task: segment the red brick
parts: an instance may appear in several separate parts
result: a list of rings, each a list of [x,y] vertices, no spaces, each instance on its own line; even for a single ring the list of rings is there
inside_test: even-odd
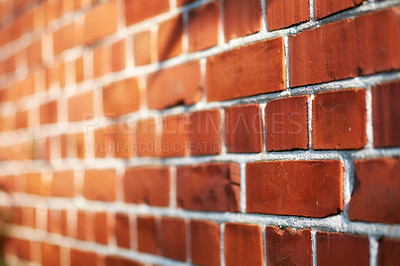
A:
[[[140,92],[138,81],[135,77],[128,79],[116,82],[104,87],[103,94],[103,110],[105,115],[111,117],[119,116],[139,110],[140,106]]]
[[[161,139],[162,148],[161,153],[161,157],[175,157],[186,156],[188,153],[188,148],[189,136],[188,132],[189,128],[189,117],[185,114],[178,115],[174,115],[168,116],[163,118],[163,127]]]
[[[177,206],[184,209],[210,211],[223,211],[238,212],[240,208],[240,186],[239,165],[235,163],[206,163],[208,164],[181,166],[177,168]]]
[[[68,215],[67,210],[63,209],[65,210],[61,210],[61,234],[64,236],[69,236],[68,223]]]
[[[116,42],[112,44],[111,49],[111,56],[112,54],[111,61],[111,70],[114,72],[123,70],[126,66],[126,43],[124,39],[121,40]]]
[[[102,46],[104,47],[99,47],[93,50],[93,72],[94,78],[97,78],[102,76],[108,73],[111,69],[110,64],[111,66],[111,47],[109,46]]]
[[[275,39],[258,42],[247,46],[240,47],[224,53],[209,57],[207,61],[206,74],[207,99],[209,102],[214,101],[220,101],[284,90],[285,88],[285,73],[283,38],[277,38]]]
[[[366,118],[365,95],[365,90],[352,90],[331,92],[321,93],[317,95],[313,101],[313,143],[314,149],[361,149],[367,144],[366,129]]]
[[[268,102],[265,110],[266,120],[266,145],[267,151],[276,151],[300,149],[309,149],[308,136],[308,108],[307,101],[310,96],[299,96],[297,97],[293,97],[275,100]]]
[[[138,66],[150,64],[152,61],[152,41],[151,32],[149,31],[145,31],[134,34],[134,57],[135,65]]]
[[[272,226],[266,226],[266,243],[267,265],[312,265],[312,256],[311,237],[311,233],[310,229],[296,231],[291,228],[286,228],[286,230],[280,229],[276,227]]]
[[[355,168],[355,181],[353,193],[349,206],[349,216],[350,220],[358,220],[370,222],[395,223],[400,223],[400,159],[396,158],[380,158],[374,159],[359,160],[354,162]]]
[[[27,55],[28,53],[28,63],[29,65],[33,65],[35,63],[41,63],[42,61],[42,41],[40,38],[36,40],[27,48],[28,50]]]
[[[134,261],[129,259],[116,256],[106,256],[105,261],[105,266],[144,266],[144,264]]]
[[[244,105],[229,107],[225,109],[225,137],[227,152],[230,153],[242,153],[261,152],[263,143],[261,113],[261,107],[257,104],[250,104],[248,105]]]
[[[53,173],[53,176],[51,188],[51,192],[52,196],[61,197],[74,197],[75,193],[74,184],[74,175],[73,171],[69,170],[58,172]]]
[[[331,81],[357,77],[375,73],[400,69],[400,51],[398,48],[400,45],[400,17],[399,6],[364,15],[353,19],[348,19],[333,23],[294,35],[289,38],[290,70],[290,85],[294,87]],[[385,28],[384,32],[379,29]]]
[[[92,9],[86,13],[85,17],[84,32],[84,39],[86,44],[90,44],[111,34],[117,31],[118,22],[118,18],[117,1],[114,0],[97,6]]]
[[[206,110],[202,111],[194,112],[190,114],[190,144],[189,146],[191,155],[212,155],[221,153],[222,143],[222,127],[220,113],[220,109],[214,109],[212,110]]]
[[[75,249],[71,249],[70,252],[70,261],[71,265],[78,266],[94,266],[98,265],[97,262],[97,254],[93,252]]]
[[[91,231],[92,233],[91,228],[93,228],[92,220],[92,216],[90,213],[83,211],[78,211],[77,214],[77,239],[82,240],[92,240],[91,238],[92,236],[90,235]]]
[[[75,60],[75,82],[79,84],[79,83],[83,82],[85,78],[84,75],[84,64],[83,55]]]
[[[40,124],[49,124],[56,123],[58,114],[57,101],[52,101],[50,102],[40,106]]]
[[[318,161],[279,161],[248,163],[246,167],[246,176],[247,212],[256,213],[263,213],[281,215],[290,215],[314,217],[324,217],[335,214],[343,210],[343,169],[340,161],[336,160],[320,160]]]
[[[364,0],[316,0],[315,3],[315,15],[316,19],[319,19],[325,17],[343,10],[351,8],[360,5]]]
[[[100,244],[107,245],[109,241],[109,232],[110,222],[108,216],[106,212],[96,212],[94,216],[94,222],[95,238],[95,242]]]
[[[379,244],[378,255],[378,266],[396,266],[400,260],[400,240],[398,239],[393,239],[385,237],[380,240]]]
[[[128,159],[132,157],[136,154],[137,147],[138,146],[134,145],[138,143],[134,142],[134,130],[136,130],[129,125],[119,124],[116,128],[116,133],[114,137],[115,144],[116,146],[115,153],[115,157],[120,158]]]
[[[21,223],[22,226],[28,226],[26,227],[36,228],[36,209],[33,207],[23,207],[21,211],[22,218]]]
[[[170,173],[169,167],[165,166],[145,166],[141,167],[137,167],[126,170],[123,181],[124,195],[125,202],[132,203],[142,204],[142,203],[153,206],[160,206],[165,207],[169,206]]]
[[[147,83],[147,100],[149,109],[162,109],[182,104],[187,105],[191,105],[201,100],[203,83],[201,78],[200,65],[198,61],[193,61],[169,68],[163,69],[155,73],[148,76]]]
[[[59,266],[60,264],[60,247],[58,246],[46,243],[42,243],[41,245],[42,265],[45,266]]]
[[[62,233],[61,210],[52,209],[54,210],[48,209],[47,220],[47,231],[51,233],[61,234]]]
[[[54,87],[60,88],[59,87],[63,88],[65,85],[65,68],[64,63],[58,63],[54,64],[46,69],[46,89],[48,90]]]
[[[397,105],[400,101],[400,81],[378,85],[372,88],[372,103],[373,125],[374,147],[385,147],[400,146],[400,110]]]
[[[72,97],[68,99],[68,113],[69,121],[72,122],[90,119],[94,117],[95,113],[94,110],[93,95],[93,91],[89,91]]]
[[[94,200],[110,201],[114,201],[116,197],[116,174],[114,170],[86,170],[85,172],[84,181],[83,194],[87,199]]]
[[[189,52],[193,52],[206,49],[218,45],[220,22],[220,16],[219,3],[215,2],[210,3],[202,6],[189,12],[188,36],[189,40]]]
[[[183,50],[182,44],[183,32],[183,19],[181,14],[177,16],[172,18],[168,20],[161,22],[159,26],[158,33],[158,57],[159,61],[163,61],[177,56],[181,54]]]
[[[225,40],[228,41],[231,39],[255,33],[259,31],[261,27],[262,21],[262,13],[261,2],[257,0],[248,0],[244,2],[239,0],[227,0],[223,2],[224,32],[225,36]]]
[[[123,214],[117,213],[115,217],[115,227],[116,241],[118,246],[121,247],[129,249],[130,247],[130,234],[131,236],[130,229],[130,225],[129,216],[125,214]]]
[[[157,236],[158,236],[157,232],[156,231],[156,222],[154,217],[150,216],[146,217],[137,217],[137,231],[138,251],[140,252],[156,254],[158,253],[158,245],[159,241]]]
[[[310,16],[309,5],[309,0],[302,0],[298,1],[294,0],[276,1],[272,0],[266,0],[266,11],[267,27],[269,31],[280,29],[296,24],[303,22],[308,21]]]
[[[29,110],[24,111],[18,112],[17,111],[15,118],[15,127],[16,129],[27,128],[29,125],[29,120],[28,116]]]
[[[162,233],[161,237],[162,239],[161,243],[162,247],[162,256],[182,261],[186,261],[186,227],[185,220],[183,219],[167,217],[163,217],[161,223],[161,229]]]
[[[133,1],[129,0],[125,0],[125,11],[126,23],[128,26],[141,21],[155,16],[168,11],[169,9],[169,0],[137,0]]]
[[[152,156],[154,157],[160,155],[160,147],[157,145],[160,143],[159,136],[156,132],[157,121],[153,118],[149,118],[147,119],[143,119],[138,121],[136,126],[137,130],[136,134],[137,148],[137,156]]]
[[[263,243],[262,230],[260,226],[256,225],[245,224],[235,223],[227,223],[225,226],[224,237],[224,241],[225,265],[229,266],[234,265],[264,265],[263,247]]]
[[[55,55],[57,55],[64,51],[72,48],[83,43],[83,26],[81,23],[77,22],[72,22],[54,32],[53,39],[53,50]]]
[[[31,259],[31,255],[30,241],[23,239],[15,239],[15,242],[16,256],[21,259],[26,261],[30,261]]]
[[[115,149],[114,144],[114,139],[116,131],[115,127],[113,126],[112,126],[104,128],[96,129],[94,133],[95,143],[94,141],[95,156],[97,157],[101,157],[114,156]]]
[[[195,1],[196,0],[177,0],[177,6],[180,6],[188,4]]]
[[[349,235],[338,233],[318,232],[316,237],[317,241],[317,261],[318,265],[322,266],[339,265],[369,265],[369,242],[368,238],[363,236]]]
[[[191,237],[190,235],[191,245],[191,260],[193,264],[200,265],[211,265],[220,266],[220,231],[219,224],[210,221],[192,220],[190,223],[190,229]]]

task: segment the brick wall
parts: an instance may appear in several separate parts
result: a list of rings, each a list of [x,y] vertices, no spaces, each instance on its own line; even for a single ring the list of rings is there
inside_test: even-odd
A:
[[[0,0],[0,186],[9,193],[0,193],[2,213],[13,212],[11,223],[1,225],[9,239],[5,247],[7,259],[11,265],[26,262],[47,265],[284,265],[395,265],[400,259],[400,0],[214,0]]]

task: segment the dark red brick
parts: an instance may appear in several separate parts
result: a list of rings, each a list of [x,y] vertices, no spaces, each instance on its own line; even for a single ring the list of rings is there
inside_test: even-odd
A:
[[[396,266],[400,260],[400,239],[395,239],[384,237],[379,241],[378,258],[378,266]]]
[[[200,265],[213,265],[220,266],[220,231],[219,224],[210,221],[192,220],[190,223],[190,235],[191,245],[191,259],[193,264]]]
[[[267,27],[269,31],[280,29],[296,24],[303,22],[308,21],[310,16],[309,7],[309,0],[288,0],[280,1],[270,0],[266,0],[266,11]]]
[[[161,229],[162,233],[161,237],[162,253],[163,256],[177,260],[186,261],[186,225],[184,219],[168,217],[163,217],[161,223]]]

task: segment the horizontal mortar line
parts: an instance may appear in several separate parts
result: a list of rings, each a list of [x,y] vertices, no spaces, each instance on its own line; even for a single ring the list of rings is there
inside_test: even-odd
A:
[[[222,162],[251,163],[254,162],[285,161],[333,160],[331,159],[341,160],[348,159],[352,160],[363,159],[391,157],[396,157],[400,156],[400,148],[379,149],[368,149],[356,151],[339,150],[316,150],[271,152],[266,154],[229,154],[210,156],[162,158],[156,157],[144,157],[134,158],[127,160],[112,157],[108,158],[97,158],[77,159],[77,158],[54,160],[50,162],[43,160],[4,161],[0,162],[3,171],[0,176],[4,176],[12,174],[22,174],[34,171],[43,171],[47,170],[51,171],[74,170],[97,169],[113,169],[117,167],[126,168],[141,166],[163,165],[168,166],[173,166],[196,165],[205,163]]]
[[[374,3],[368,3],[329,17],[316,21],[311,21],[280,30],[269,32],[260,32],[247,36],[231,40],[226,44],[221,44],[212,48],[190,54],[183,54],[171,59],[161,62],[154,63],[150,65],[142,67],[134,67],[132,71],[131,75],[146,75],[167,67],[169,67],[189,61],[195,60],[221,53],[238,47],[258,41],[293,35],[303,31],[311,29],[330,23],[344,19],[354,17],[371,11],[375,11],[399,4],[395,1],[391,2],[386,0],[386,2]],[[130,36],[131,34],[117,32],[105,39],[104,43],[113,43],[113,42]],[[82,49],[89,46],[81,45]],[[127,28],[119,30],[123,31]],[[171,15],[172,18],[175,15]],[[77,47],[71,48],[76,49]]]
[[[105,211],[112,214],[117,213],[135,214],[136,215],[161,217],[163,216],[203,220],[211,220],[219,223],[236,222],[250,223],[257,224],[263,227],[269,225],[273,226],[288,227],[299,229],[313,228],[322,231],[327,231],[359,234],[381,236],[393,236],[400,237],[400,224],[393,224],[371,223],[356,221],[350,221],[345,218],[343,213],[322,218],[303,217],[299,216],[280,215],[253,213],[244,213],[197,211],[186,210],[177,208],[175,209],[170,208],[152,207],[145,205],[137,205],[120,202],[102,202],[80,199],[76,201],[72,200],[78,204],[74,206],[71,205],[71,199],[63,199],[51,197],[46,197],[30,196],[18,193],[17,198],[17,203],[24,203],[16,206],[35,207],[41,203],[47,204],[48,209],[57,210],[64,209],[94,211]]]
[[[130,123],[151,116],[162,116],[174,114],[186,113],[217,108],[225,108],[233,105],[255,103],[266,103],[272,100],[280,99],[293,96],[310,95],[328,91],[345,90],[351,88],[366,88],[383,83],[391,82],[400,79],[400,72],[388,72],[386,73],[379,73],[367,76],[348,79],[300,87],[277,92],[267,93],[259,95],[246,97],[219,102],[213,102],[205,103],[201,102],[190,106],[178,106],[162,110],[141,110],[120,116],[116,119],[122,120],[134,117],[138,119],[133,121],[129,120]],[[21,129],[10,131],[0,133],[0,138],[7,139],[6,143],[0,143],[0,147],[9,145],[13,137],[17,139],[19,143],[30,140],[30,134],[34,134],[39,137],[45,137],[65,134],[66,132],[77,133],[74,124],[84,124],[88,125],[91,121],[80,121],[74,122],[62,121],[58,121],[57,124],[39,125],[25,129]],[[40,102],[26,107],[26,111],[58,99],[53,97],[45,102]],[[99,122],[105,122],[110,120],[99,113]],[[92,129],[102,128],[109,124],[98,123],[97,126],[92,127]],[[26,139],[16,136],[18,132],[22,132],[27,135]],[[27,101],[35,99],[35,94],[24,100]],[[70,97],[79,95],[86,92],[79,92],[78,94],[70,95]],[[60,127],[60,123],[63,123],[65,127]],[[69,128],[71,126],[75,128],[70,131]],[[52,132],[51,128],[57,129]],[[87,92],[92,90],[87,90]]]
[[[142,253],[133,249],[125,249],[112,245],[104,245],[94,242],[79,240],[75,238],[52,233],[39,229],[34,229],[18,226],[13,226],[8,234],[10,236],[27,240],[50,243],[58,245],[62,247],[87,251],[94,252],[100,255],[117,255],[125,258],[147,263],[167,265],[189,265],[189,264],[164,257],[155,255],[148,253]]]

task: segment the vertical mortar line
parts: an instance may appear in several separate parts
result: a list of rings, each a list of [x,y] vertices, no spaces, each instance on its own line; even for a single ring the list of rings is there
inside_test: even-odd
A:
[[[186,261],[189,265],[190,264],[192,263],[191,256],[191,237],[190,222],[190,218],[185,218],[186,234]]]
[[[268,27],[266,19],[266,0],[261,0],[262,16],[262,26],[260,30],[260,33],[265,32],[269,31],[268,30]]]
[[[183,54],[187,54],[189,51],[189,40],[188,27],[189,15],[189,11],[186,11],[182,13],[183,25],[183,31],[182,42],[182,46]]]
[[[151,63],[154,63],[158,61],[158,36],[159,24],[155,24],[150,27],[150,53]]]
[[[206,103],[207,105],[207,94],[206,77],[206,65],[207,59],[205,58],[201,58],[200,61],[200,65],[201,75],[203,87],[201,103],[205,105]]]
[[[175,166],[170,166],[170,202],[169,207],[172,211],[173,210],[177,208],[176,203],[177,198],[176,193],[177,180],[176,182],[177,177],[176,172],[177,174],[177,167]]]
[[[286,90],[290,88],[290,75],[289,58],[289,36],[284,36],[284,44],[285,62],[285,68],[286,74],[285,72],[286,86]]]
[[[367,143],[366,148],[370,148],[371,150],[374,146],[373,139],[373,122],[372,103],[372,90],[371,86],[368,86],[366,89],[366,120],[367,118],[366,125],[366,131]]]
[[[126,43],[125,47],[125,51],[126,57],[125,56],[126,62],[126,69],[129,69],[127,70],[134,68],[135,63],[134,54],[134,46],[133,35],[126,38],[125,39]]]
[[[170,8],[171,10],[177,8],[177,0],[169,0]]]
[[[311,94],[308,100],[308,121],[308,134],[309,146],[309,150],[313,150],[313,115],[313,111],[312,104],[314,99],[314,95],[312,94]]]
[[[370,261],[370,266],[377,266],[378,254],[378,246],[379,244],[377,238],[373,236],[369,236],[369,243]]]
[[[220,27],[218,39],[218,42],[220,46],[224,44],[225,44],[224,29],[224,2],[223,0],[219,0],[220,8],[220,21],[219,25]]]
[[[221,266],[225,266],[225,259],[224,242],[225,241],[224,236],[225,224],[223,223],[221,223],[220,226],[220,253],[220,264]]]
[[[242,213],[246,213],[246,163],[240,163],[240,212]]]
[[[311,231],[311,238],[312,254],[312,264],[313,266],[317,266],[317,245],[316,236],[317,232],[316,230],[312,228]]]
[[[265,110],[267,103],[262,103],[260,104],[261,112],[262,130],[263,141],[262,146],[262,151],[263,153],[267,153],[266,144],[266,115]]]
[[[344,172],[343,175],[343,195],[344,207],[343,214],[346,219],[348,219],[348,204],[350,200],[352,191],[353,190],[354,176],[354,169],[353,162],[351,156],[351,155],[347,156],[343,156],[341,159],[343,163]]]
[[[310,16],[310,21],[315,21],[315,5],[314,0],[309,0]]]

